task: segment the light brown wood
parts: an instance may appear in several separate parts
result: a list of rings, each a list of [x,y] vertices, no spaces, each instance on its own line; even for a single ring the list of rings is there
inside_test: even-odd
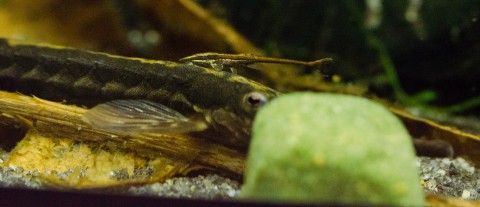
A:
[[[19,122],[28,120],[35,129],[41,134],[48,137],[57,138],[63,138],[67,137],[76,140],[103,143],[111,143],[136,152],[156,156],[165,156],[192,163],[192,165],[201,165],[212,169],[219,172],[223,172],[228,174],[239,175],[243,174],[245,155],[237,151],[206,140],[180,134],[159,134],[155,135],[123,136],[93,129],[81,121],[81,116],[87,109],[71,105],[49,101],[38,98],[15,93],[0,91],[0,112],[3,117],[15,117]]]

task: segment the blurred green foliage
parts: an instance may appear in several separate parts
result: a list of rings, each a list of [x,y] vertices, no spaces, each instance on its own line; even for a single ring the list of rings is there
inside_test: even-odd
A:
[[[335,61],[335,72],[348,81],[368,84],[375,94],[407,104],[414,104],[431,102],[432,106],[459,106],[453,111],[458,112],[477,108],[475,112],[480,112],[478,104],[461,104],[465,101],[476,103],[470,100],[480,96],[480,35],[480,0],[455,1],[443,0],[432,1],[418,0],[365,1],[351,0],[347,1],[271,0],[244,1],[238,0],[203,0],[198,1],[219,16],[226,19],[251,41],[265,50],[271,56],[305,60],[310,60],[325,57],[332,57]],[[368,6],[367,2],[379,2],[381,7]],[[371,25],[371,21],[379,23]]]

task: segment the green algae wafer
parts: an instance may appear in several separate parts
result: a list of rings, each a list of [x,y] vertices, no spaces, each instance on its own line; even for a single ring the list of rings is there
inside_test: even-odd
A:
[[[283,95],[272,101],[259,111],[253,125],[253,136],[248,154],[244,185],[241,191],[241,196],[246,199],[285,202],[320,203],[365,204],[398,205],[403,206],[423,206],[424,202],[419,176],[415,164],[415,155],[411,137],[399,119],[383,106],[364,98],[338,94],[303,92]]]

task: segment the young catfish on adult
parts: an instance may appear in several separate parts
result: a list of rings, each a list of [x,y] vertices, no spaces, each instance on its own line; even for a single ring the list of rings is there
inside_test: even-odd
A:
[[[245,147],[249,141],[252,120],[257,110],[269,100],[277,96],[278,92],[248,79],[228,72],[218,71],[189,64],[115,56],[107,54],[54,46],[21,44],[0,38],[0,89],[25,93],[56,101],[66,100],[70,102],[94,107],[84,114],[83,120],[93,127],[108,131],[124,134],[147,133],[155,132],[162,133],[193,133],[197,136],[204,137],[229,145]]]

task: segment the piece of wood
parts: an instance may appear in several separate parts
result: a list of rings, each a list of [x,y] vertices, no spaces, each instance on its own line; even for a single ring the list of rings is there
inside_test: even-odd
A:
[[[243,174],[245,155],[237,151],[206,140],[180,134],[165,134],[129,136],[121,136],[114,134],[93,129],[81,121],[81,116],[87,109],[71,105],[53,102],[34,97],[27,96],[15,93],[0,91],[0,112],[5,116],[16,117],[20,120],[27,120],[31,122],[33,127],[41,134],[48,137],[57,138],[63,138],[67,137],[75,140],[96,142],[101,143],[113,143],[124,148],[150,155],[166,156],[192,163],[192,165],[201,165],[219,172],[238,176]]]
[[[445,126],[430,120],[424,118],[416,117],[406,112],[394,107],[389,106],[388,109],[398,116],[403,122],[411,135],[416,138],[425,138],[431,140],[437,139],[446,141],[452,145],[454,152],[454,156],[457,157],[458,156],[466,158],[474,163],[477,168],[480,164],[480,138],[479,136],[464,132],[453,127]]]

